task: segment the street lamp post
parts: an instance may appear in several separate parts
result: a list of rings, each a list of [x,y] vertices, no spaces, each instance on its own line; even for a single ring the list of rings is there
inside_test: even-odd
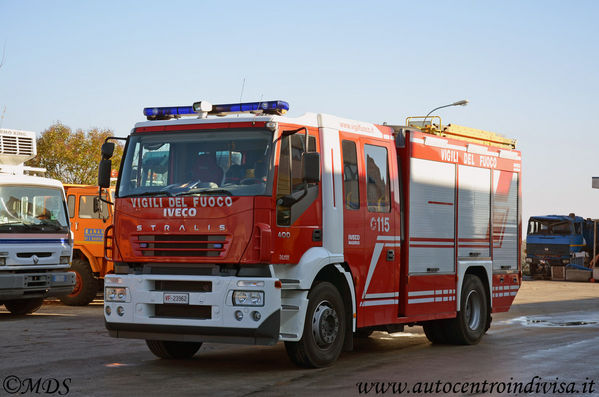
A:
[[[461,100],[456,102],[438,107],[431,110],[424,118],[422,122],[424,127],[426,119],[430,116],[428,115],[432,114],[435,111],[444,108],[454,106],[465,106],[468,104],[468,100]]]

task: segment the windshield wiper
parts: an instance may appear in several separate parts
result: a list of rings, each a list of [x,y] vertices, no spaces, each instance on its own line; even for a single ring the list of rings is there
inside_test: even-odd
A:
[[[8,222],[0,223],[0,226],[21,226],[28,230],[30,230],[34,229],[36,225],[32,223],[26,223],[23,221],[10,221],[12,222]]]
[[[44,228],[48,227],[51,228],[55,229],[57,231],[64,231],[68,230],[67,227],[62,225],[56,221],[42,220],[41,219],[41,223],[33,225]]]
[[[148,191],[140,193],[133,193],[128,195],[120,196],[120,198],[136,197],[149,196],[155,196],[164,195],[170,197],[174,196],[173,195],[170,191],[161,190],[159,191]]]
[[[233,195],[229,190],[223,189],[200,188],[195,188],[188,191],[187,191],[172,195],[174,196],[195,195],[193,194],[214,195],[222,195],[233,196]]]

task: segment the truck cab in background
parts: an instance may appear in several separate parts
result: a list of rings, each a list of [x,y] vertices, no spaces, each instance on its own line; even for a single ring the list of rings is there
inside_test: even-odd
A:
[[[70,293],[75,283],[75,274],[68,271],[72,253],[72,241],[63,187],[60,181],[32,175],[43,173],[43,169],[24,166],[24,162],[36,156],[36,141],[34,132],[16,130],[0,129],[0,301],[12,314],[26,314],[36,311],[42,304],[45,297],[59,297]]]
[[[529,219],[526,243],[526,261],[529,265],[531,277],[552,279],[552,268],[563,270],[567,267],[580,268],[588,268],[593,255],[594,239],[594,221],[572,214],[566,215],[533,216]],[[562,270],[558,273],[565,274]]]
[[[113,272],[113,262],[104,260],[104,234],[106,229],[113,221],[112,207],[98,198],[98,186],[92,185],[64,184],[71,227],[74,236],[73,257],[71,269],[76,275],[76,284],[71,294],[63,296],[60,300],[65,304],[73,306],[83,306],[89,304],[103,287],[103,279],[106,274]],[[112,200],[114,190],[108,189],[106,199]]]

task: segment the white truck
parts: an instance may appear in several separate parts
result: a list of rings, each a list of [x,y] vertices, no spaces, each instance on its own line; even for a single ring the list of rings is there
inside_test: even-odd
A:
[[[43,174],[44,169],[25,166],[24,162],[36,156],[36,140],[34,132],[5,129],[0,129],[0,302],[13,314],[21,315],[34,312],[41,307],[44,298],[61,296],[71,293],[75,284],[75,273],[68,271],[72,256],[72,240],[63,186],[60,181],[35,175]]]

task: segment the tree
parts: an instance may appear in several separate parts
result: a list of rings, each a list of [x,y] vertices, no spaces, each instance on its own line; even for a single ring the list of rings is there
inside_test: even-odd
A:
[[[64,183],[97,184],[98,166],[101,156],[100,148],[106,138],[114,135],[111,130],[94,128],[85,132],[79,129],[74,132],[68,127],[59,122],[57,122],[41,133],[37,141],[37,156],[28,162],[27,165],[46,168],[46,177],[57,179]],[[118,167],[123,153],[123,146],[117,141],[113,158],[113,169]]]

